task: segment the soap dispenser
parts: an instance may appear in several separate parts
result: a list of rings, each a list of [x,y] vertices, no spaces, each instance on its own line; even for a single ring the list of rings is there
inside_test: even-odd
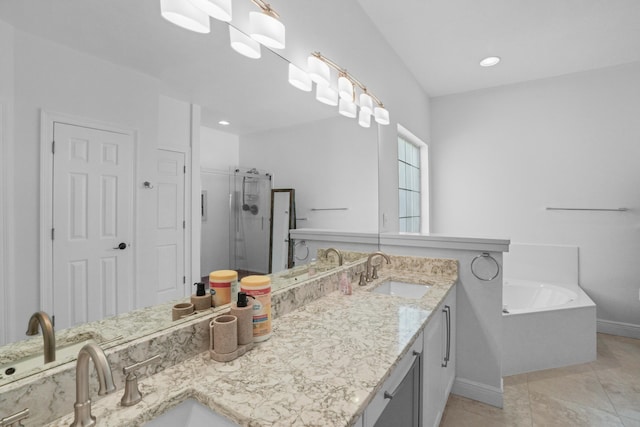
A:
[[[244,292],[239,292],[237,296],[237,302],[231,304],[230,314],[237,317],[238,321],[238,345],[245,345],[253,342],[253,302],[247,298],[250,296]]]
[[[196,294],[191,296],[191,302],[194,306],[195,310],[198,311],[209,309],[211,306],[211,302],[212,300],[210,295],[205,292],[205,283],[198,282],[193,285],[197,287]]]

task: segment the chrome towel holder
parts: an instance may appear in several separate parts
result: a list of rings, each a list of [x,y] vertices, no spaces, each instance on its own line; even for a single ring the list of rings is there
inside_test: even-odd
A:
[[[500,266],[497,260],[490,254],[486,252],[483,252],[472,259],[470,267],[472,273],[478,280],[485,281],[491,281],[495,279],[500,273]],[[496,273],[492,277],[488,278],[482,277],[478,275],[474,269],[476,261],[481,258],[490,258],[495,263],[496,267]]]

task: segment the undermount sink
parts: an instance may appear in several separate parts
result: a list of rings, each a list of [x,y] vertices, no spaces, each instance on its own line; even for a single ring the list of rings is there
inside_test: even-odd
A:
[[[383,283],[372,290],[373,293],[409,298],[420,299],[427,293],[430,288],[430,286],[390,280]]]
[[[234,423],[227,418],[216,413],[193,398],[189,398],[158,417],[145,424],[144,427],[173,427],[177,426],[186,427],[206,426],[215,427],[238,427],[238,424]]]
[[[0,385],[3,380],[8,380],[14,377],[20,376],[24,373],[49,364],[44,364],[44,357],[42,353],[26,357],[22,359],[0,366]],[[56,348],[56,360],[49,363],[61,363],[76,358],[79,351],[85,344],[95,342],[93,339],[83,341]]]

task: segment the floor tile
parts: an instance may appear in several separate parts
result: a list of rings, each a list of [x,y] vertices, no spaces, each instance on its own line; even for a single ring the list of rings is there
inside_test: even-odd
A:
[[[533,426],[537,426],[554,427],[552,426],[565,427],[573,426],[586,427],[590,426],[597,427],[624,427],[618,416],[609,412],[600,410],[577,404],[576,403],[558,399],[534,392],[530,392]]]
[[[604,380],[602,383],[604,388],[617,412],[618,415],[640,421],[640,383],[633,385],[627,383],[617,382],[613,382]]]
[[[624,425],[624,427],[640,427],[640,421],[631,419],[625,417],[621,417],[621,419]]]
[[[568,401],[582,405],[610,412],[615,415],[615,409],[611,402],[607,393],[593,372],[588,373],[564,375],[560,375],[555,377],[543,377],[543,379],[531,379],[531,374],[529,377],[529,392],[534,392],[558,399]]]

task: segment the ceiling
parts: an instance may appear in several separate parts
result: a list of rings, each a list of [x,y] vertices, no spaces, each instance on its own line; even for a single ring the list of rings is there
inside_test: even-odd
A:
[[[325,52],[327,44],[341,41],[364,59],[371,46],[365,46],[368,28],[373,24],[382,34],[377,43],[387,41],[430,96],[446,95],[632,62],[640,61],[640,0],[357,0],[360,7],[342,4],[342,15],[334,15],[337,1],[320,5],[312,0],[281,1],[277,9],[283,8],[291,41],[285,54],[298,63],[311,46]],[[159,0],[1,0],[0,18],[19,29],[141,72],[157,79],[165,94],[203,106],[203,123],[218,128],[217,120],[226,119],[233,123],[225,131],[241,135],[336,116],[335,109],[313,101],[313,95],[293,89],[286,80],[288,62],[264,48],[261,60],[247,59],[231,50],[228,43],[227,26],[212,19],[211,34],[203,35],[184,30],[160,18]],[[252,3],[234,0],[234,19],[242,29]],[[486,55],[499,55],[503,61],[495,67],[480,68],[478,61]],[[323,23],[331,19],[336,27],[329,31]],[[360,8],[368,15],[371,22],[362,18]]]
[[[357,0],[360,5],[428,94],[432,97],[469,91],[640,61],[640,0],[385,0]],[[501,57],[502,61],[494,68],[481,68],[478,64],[481,59],[489,55]]]

